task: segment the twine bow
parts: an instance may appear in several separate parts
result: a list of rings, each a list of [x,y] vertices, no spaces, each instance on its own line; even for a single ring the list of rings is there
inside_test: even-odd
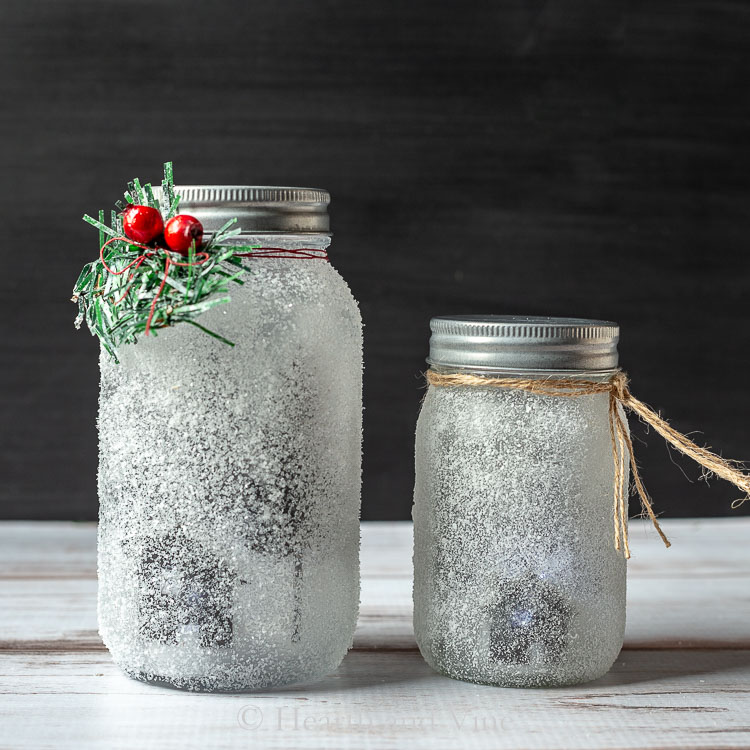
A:
[[[660,526],[636,464],[633,445],[625,421],[624,408],[636,414],[672,446],[702,466],[705,476],[712,474],[732,483],[746,495],[732,503],[733,508],[738,507],[750,497],[750,477],[742,471],[740,463],[722,458],[706,448],[697,445],[686,436],[673,428],[652,409],[632,395],[629,389],[627,375],[621,371],[616,372],[608,381],[601,382],[569,378],[530,379],[520,378],[487,377],[461,373],[444,374],[429,369],[426,374],[427,383],[436,387],[455,387],[462,386],[500,388],[530,392],[537,395],[569,398],[602,393],[609,394],[608,416],[614,467],[614,543],[617,550],[622,550],[625,557],[630,558],[627,523],[628,513],[628,497],[626,455],[629,459],[634,484],[645,515],[649,517],[667,548],[671,545]]]

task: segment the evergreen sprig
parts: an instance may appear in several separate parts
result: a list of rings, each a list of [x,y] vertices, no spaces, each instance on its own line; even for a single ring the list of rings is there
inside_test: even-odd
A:
[[[214,307],[230,301],[229,288],[231,283],[243,284],[241,277],[248,271],[236,253],[256,249],[226,243],[242,231],[235,227],[236,219],[230,220],[199,248],[191,246],[187,257],[156,246],[145,249],[125,238],[121,213],[127,205],[119,200],[106,225],[104,211],[99,211],[98,220],[86,214],[83,219],[99,230],[100,258],[85,265],[74,287],[72,301],[79,303],[79,313],[74,322],[77,329],[85,321],[92,334],[98,337],[106,351],[118,362],[116,352],[120,345],[135,342],[144,331],[157,336],[157,330],[180,323],[187,323],[231,346],[232,342],[197,322],[199,315]],[[127,204],[150,206],[160,211],[165,222],[178,213],[180,197],[174,190],[172,163],[165,163],[160,195],[155,195],[151,184],[142,185],[137,178],[129,183],[124,197]],[[167,257],[171,260],[166,276],[164,270]]]

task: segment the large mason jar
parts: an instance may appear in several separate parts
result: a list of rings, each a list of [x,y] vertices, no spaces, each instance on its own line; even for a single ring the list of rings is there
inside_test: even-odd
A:
[[[416,440],[416,479],[414,503],[414,628],[420,651],[429,664],[444,675],[469,681],[507,686],[557,686],[593,680],[608,671],[621,649],[625,620],[626,561],[614,544],[613,488],[614,469],[609,422],[609,399],[606,393],[569,397],[543,395],[484,384],[499,378],[608,380],[617,369],[618,326],[610,322],[573,319],[492,316],[433,318],[429,362],[434,373],[478,376],[466,387],[467,378],[430,378],[434,381],[456,384],[429,387],[419,416]]]
[[[328,261],[328,193],[312,189],[196,186],[179,188],[181,212],[197,217],[209,234],[234,216],[243,231],[238,244],[280,249],[244,261],[249,268],[242,285],[232,285],[231,301],[208,310],[199,322],[234,343],[232,348],[190,325],[180,324],[119,348],[120,364],[101,352],[100,432],[99,621],[101,634],[116,663],[131,677],[194,690],[239,690],[315,680],[335,670],[351,644],[358,608],[362,342],[359,309],[346,283]],[[284,254],[283,249],[310,251]]]

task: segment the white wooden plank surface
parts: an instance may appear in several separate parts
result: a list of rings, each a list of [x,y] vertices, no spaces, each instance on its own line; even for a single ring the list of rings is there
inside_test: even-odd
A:
[[[502,689],[451,681],[432,672],[416,651],[411,626],[411,526],[406,523],[363,524],[361,614],[353,650],[335,674],[315,685],[242,695],[195,695],[134,682],[120,675],[96,634],[95,526],[86,524],[8,522],[0,524],[0,748],[286,748],[547,748],[750,747],[750,518],[714,520],[672,520],[664,523],[675,545],[665,551],[644,524],[633,522],[626,646],[612,671],[599,681],[574,688],[543,690]]]

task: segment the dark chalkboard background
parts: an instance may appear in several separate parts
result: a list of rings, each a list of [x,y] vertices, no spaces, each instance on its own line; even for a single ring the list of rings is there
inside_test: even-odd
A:
[[[413,441],[430,315],[451,313],[546,314],[612,318],[623,327],[621,355],[638,395],[727,456],[750,459],[748,353],[750,194],[750,3],[707,0],[628,2],[594,0],[451,2],[432,0],[223,2],[148,0],[4,0],[0,5],[0,172],[2,225],[1,516],[9,518],[95,518],[97,510],[95,485],[97,369],[95,341],[72,328],[71,286],[82,264],[96,254],[96,234],[79,220],[80,214],[110,206],[132,176],[158,180],[163,160],[175,160],[178,183],[319,185],[333,192],[334,263],[351,285],[366,321],[364,519],[407,518],[411,504]],[[699,469],[672,456],[660,439],[636,427],[638,454],[657,507],[670,516],[727,514],[737,491],[722,483],[698,483]]]

